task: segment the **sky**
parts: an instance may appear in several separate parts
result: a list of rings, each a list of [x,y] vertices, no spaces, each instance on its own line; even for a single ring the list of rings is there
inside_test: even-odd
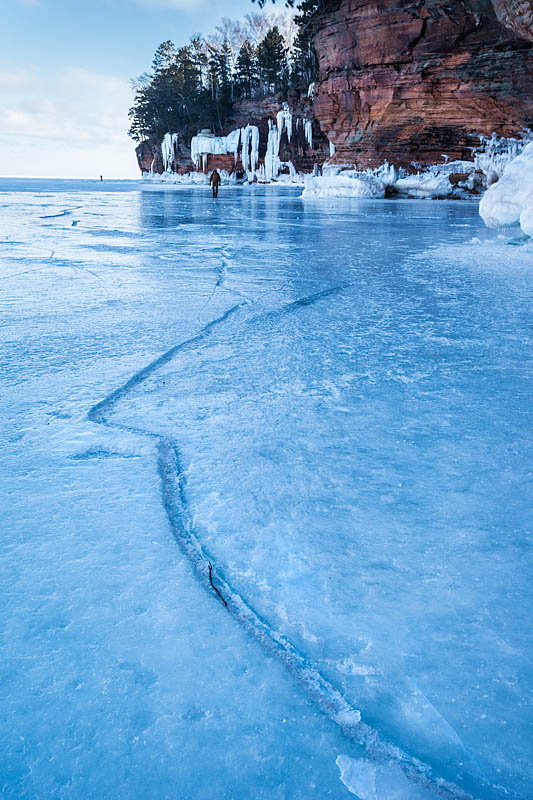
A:
[[[224,15],[235,19],[258,8],[249,0],[0,0],[0,176],[63,177],[139,178],[133,142],[127,135],[129,124],[127,115],[133,99],[130,80],[149,70],[155,49],[160,42],[171,38],[176,44],[184,44],[193,33],[211,33]]]

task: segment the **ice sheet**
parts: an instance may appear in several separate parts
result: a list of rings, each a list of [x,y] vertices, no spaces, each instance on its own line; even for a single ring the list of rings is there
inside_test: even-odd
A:
[[[531,440],[527,360],[530,352],[531,246],[517,239],[497,239],[468,204],[346,200],[332,208],[303,204],[294,190],[259,187],[223,192],[215,205],[204,188],[176,192],[95,192],[96,187],[28,187],[0,184],[3,413],[1,472],[9,502],[3,510],[2,695],[11,722],[0,737],[5,796],[213,797],[354,797],[354,787],[385,786],[391,796],[451,795],[434,778],[438,775],[480,798],[522,797],[531,783],[528,709],[531,693],[526,519],[526,449]],[[229,602],[252,610],[274,643],[264,645],[217,596],[176,531],[182,523],[213,562],[215,583]],[[175,526],[170,527],[160,494],[165,441],[178,451],[175,472],[162,478],[180,497],[162,496]],[[331,689],[346,703],[329,714],[319,693]]]

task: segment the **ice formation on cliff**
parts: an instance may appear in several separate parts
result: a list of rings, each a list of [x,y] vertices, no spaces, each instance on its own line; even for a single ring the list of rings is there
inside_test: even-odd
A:
[[[312,119],[305,119],[303,125],[304,123],[304,133],[307,143],[312,150],[313,144],[313,133],[312,126],[313,124]]]
[[[490,186],[480,202],[479,213],[488,227],[500,227],[519,223],[523,232],[533,238],[533,140],[511,161],[507,163],[499,180]]]
[[[480,137],[481,145],[474,150],[474,166],[485,174],[489,186],[502,175],[507,166],[516,158],[533,139],[533,131],[526,130],[520,138],[507,138],[498,136],[494,133],[489,137]]]
[[[288,141],[290,142],[292,137],[293,119],[293,115],[287,103],[283,103],[282,109],[277,113],[276,120],[280,139],[284,129],[286,128]]]
[[[267,148],[264,160],[265,180],[273,180],[279,174],[281,163],[279,156],[279,152],[281,137],[281,131],[279,125],[283,125],[283,117],[280,121],[278,114],[278,124],[274,123],[269,119],[269,128],[267,144]]]
[[[306,180],[303,197],[334,196],[367,196],[368,186],[361,187],[359,181],[366,178],[375,179],[391,189],[391,193],[411,198],[424,199],[469,197],[479,192],[502,176],[518,158],[523,172],[524,183],[511,201],[512,191],[505,190],[514,209],[509,204],[505,213],[501,207],[497,216],[493,210],[484,212],[493,219],[500,218],[511,222],[502,221],[494,224],[509,224],[520,221],[525,232],[530,229],[529,216],[526,208],[528,192],[533,191],[533,180],[524,164],[533,140],[533,132],[526,130],[521,138],[479,137],[480,146],[473,149],[473,161],[450,161],[421,168],[415,173],[409,173],[404,168],[398,169],[386,162],[377,169],[358,170],[349,164],[339,165],[325,165],[323,169],[324,179],[315,176]],[[504,190],[507,180],[501,188],[490,193],[482,205],[487,209]],[[330,142],[331,154],[336,151]]]
[[[207,168],[207,155],[224,155],[229,153],[233,155],[236,163],[240,152],[243,169],[247,171],[256,169],[258,161],[259,137],[259,129],[252,125],[248,125],[244,128],[238,128],[232,131],[226,136],[216,136],[206,131],[201,132],[191,140],[191,159],[197,169],[202,162],[202,169]]]
[[[172,165],[175,158],[178,144],[178,133],[167,133],[164,137],[161,146],[163,164],[165,172],[172,172]],[[152,169],[153,167],[153,161],[152,163]]]
[[[244,172],[253,172],[257,169],[259,157],[259,130],[257,126],[248,125],[241,130],[241,161]]]

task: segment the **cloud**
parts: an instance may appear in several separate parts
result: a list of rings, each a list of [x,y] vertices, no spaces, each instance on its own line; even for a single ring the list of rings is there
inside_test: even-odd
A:
[[[128,111],[132,103],[132,91],[129,83],[119,78],[78,68],[71,68],[53,73],[30,70],[25,73],[0,73],[0,84],[3,88],[0,99],[0,174],[47,174],[46,153],[62,154],[63,174],[77,176],[91,174],[86,165],[93,164],[97,152],[101,170],[109,174],[135,175],[134,144],[127,134],[129,124]],[[13,164],[12,152],[23,153],[23,163]]]
[[[28,85],[31,81],[30,75],[26,72],[19,70],[11,72],[0,72],[0,87],[8,89],[17,88]]]

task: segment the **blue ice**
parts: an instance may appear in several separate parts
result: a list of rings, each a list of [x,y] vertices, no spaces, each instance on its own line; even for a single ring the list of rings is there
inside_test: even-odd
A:
[[[344,200],[301,201],[298,190],[261,187],[226,189],[215,204],[203,188],[139,191],[139,185],[0,181],[0,271],[2,410],[2,623],[0,687],[7,724],[0,733],[1,791],[7,797],[247,798],[359,798],[363,800],[421,800],[437,797],[524,798],[531,786],[531,641],[530,541],[526,527],[530,498],[532,245],[517,235],[504,238],[484,228],[473,203]]]

